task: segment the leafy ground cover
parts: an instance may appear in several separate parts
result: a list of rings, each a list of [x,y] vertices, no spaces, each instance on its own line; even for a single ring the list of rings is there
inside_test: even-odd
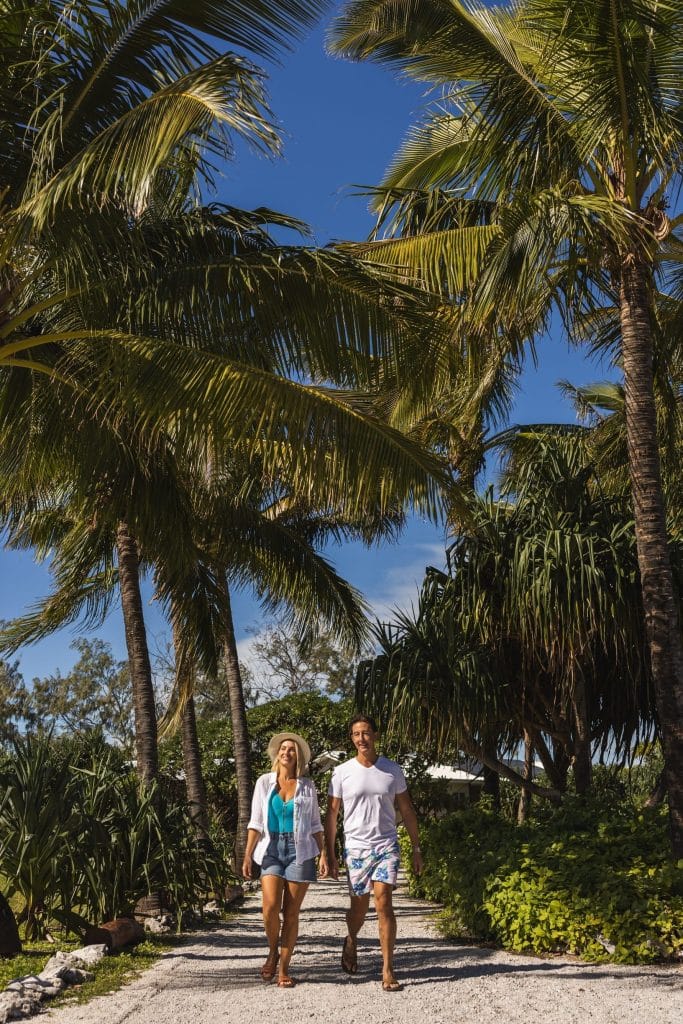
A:
[[[483,806],[470,808],[424,826],[421,838],[425,856],[425,873],[418,879],[411,875],[411,892],[445,905],[438,918],[442,932],[449,937],[493,941],[512,951],[538,953],[569,952],[587,959],[639,964],[683,955],[683,864],[675,865],[670,860],[666,815],[662,810],[637,813],[599,801],[583,803],[569,798],[564,806],[520,827]]]

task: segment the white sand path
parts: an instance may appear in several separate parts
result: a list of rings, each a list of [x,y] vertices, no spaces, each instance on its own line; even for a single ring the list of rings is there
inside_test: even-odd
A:
[[[302,911],[300,939],[290,970],[301,982],[290,991],[262,981],[257,973],[265,954],[258,893],[248,897],[240,914],[225,926],[193,936],[189,942],[168,952],[155,966],[114,994],[97,998],[83,1006],[67,1006],[50,1011],[50,1024],[296,1024],[466,1024],[683,1024],[683,968],[590,965],[566,958],[539,959],[444,942],[433,929],[430,905],[409,899],[402,887],[395,895],[399,928],[395,971],[406,985],[402,993],[382,993],[376,916],[371,911],[359,941],[359,973],[351,979],[339,970],[347,888],[331,881],[311,886]]]

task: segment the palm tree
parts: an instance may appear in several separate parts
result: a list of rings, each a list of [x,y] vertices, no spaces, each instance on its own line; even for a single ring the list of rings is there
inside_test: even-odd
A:
[[[195,665],[212,674],[222,660],[228,686],[238,782],[238,845],[245,839],[251,796],[250,748],[228,586],[250,584],[269,608],[289,607],[304,633],[323,621],[350,645],[358,645],[366,631],[362,601],[315,549],[321,539],[351,537],[369,540],[395,532],[402,519],[399,500],[389,516],[382,516],[381,480],[364,498],[367,513],[355,521],[329,503],[322,513],[311,513],[285,474],[290,463],[284,444],[282,478],[270,482],[261,463],[213,448],[210,472],[205,459],[206,440],[189,447],[173,447],[167,438],[136,448],[136,436],[114,438],[93,424],[65,446],[61,480],[53,472],[49,487],[32,508],[23,500],[7,521],[9,543],[33,547],[40,554],[51,550],[55,590],[29,614],[6,626],[1,645],[11,650],[46,635],[84,613],[93,624],[108,610],[117,581],[127,629],[136,628],[130,647],[135,658],[133,682],[139,774],[149,784],[158,772],[156,717],[139,588],[139,570],[153,571],[157,596],[172,622],[176,654],[177,690],[168,719],[182,724],[189,801],[201,832],[205,831],[203,794],[191,700]]]
[[[414,130],[383,181],[385,202],[424,206],[431,189],[444,189],[462,211],[456,228],[395,240],[388,258],[375,242],[375,257],[447,284],[450,297],[467,298],[467,322],[488,323],[498,310],[523,325],[525,304],[531,303],[530,327],[556,303],[571,328],[585,311],[608,297],[619,312],[619,353],[623,365],[626,433],[643,608],[664,750],[674,856],[683,856],[683,641],[669,553],[653,390],[655,278],[666,281],[667,263],[681,263],[680,217],[670,221],[664,211],[681,184],[683,72],[683,16],[678,5],[651,0],[581,0],[568,6],[563,0],[532,0],[492,7],[453,0],[353,0],[342,12],[333,31],[333,49],[352,58],[384,61],[418,79],[443,86],[443,97],[435,112]],[[457,281],[453,265],[465,268]]]
[[[3,145],[11,175],[2,192],[0,243],[0,391],[7,423],[43,374],[51,386],[41,389],[43,419],[72,416],[72,430],[85,415],[111,416],[123,404],[139,428],[171,421],[177,433],[182,409],[191,432],[200,418],[236,441],[261,446],[263,436],[287,429],[303,479],[337,470],[341,489],[345,455],[325,452],[324,465],[312,458],[314,436],[328,436],[332,422],[339,444],[358,445],[360,421],[333,392],[291,382],[290,374],[319,383],[376,379],[383,363],[394,360],[395,339],[411,325],[410,311],[392,309],[391,298],[402,296],[356,261],[299,247],[275,247],[262,229],[266,222],[296,224],[268,211],[195,210],[186,197],[205,178],[212,153],[230,153],[234,133],[271,152],[279,146],[264,99],[261,72],[242,58],[217,52],[215,41],[246,45],[255,53],[271,53],[312,20],[318,5],[196,4],[167,0],[153,6],[116,2],[97,12],[89,5],[5,5],[7,56],[0,85],[9,112]],[[386,429],[365,436],[368,460],[383,447],[385,453],[369,472],[386,472],[392,462]],[[255,356],[252,342],[258,337],[264,349]],[[264,410],[256,424],[253,409]]]
[[[357,650],[368,634],[363,601],[358,593],[340,578],[316,548],[326,540],[359,539],[367,543],[395,534],[402,522],[399,504],[389,515],[382,515],[378,490],[366,494],[366,513],[359,519],[348,518],[343,508],[311,509],[285,477],[265,485],[261,465],[238,460],[233,451],[222,466],[214,460],[194,481],[194,538],[200,561],[192,575],[193,583],[183,579],[179,589],[192,596],[181,606],[176,602],[176,615],[185,617],[179,633],[207,671],[215,674],[218,660],[222,662],[229,697],[237,787],[236,865],[242,860],[251,803],[251,752],[244,692],[236,641],[230,591],[231,585],[251,585],[268,610],[287,608],[302,636],[314,632],[322,625],[332,628],[349,650]],[[188,674],[178,682],[166,720],[167,726],[185,718],[187,704],[192,700],[194,678]],[[161,595],[178,591],[177,583],[166,575],[163,562],[156,575]],[[192,459],[195,468],[202,465],[200,458]]]
[[[354,260],[299,247],[275,247],[266,230],[268,222],[299,229],[298,222],[263,209],[250,214],[225,207],[199,208],[188,199],[193,182],[207,173],[206,153],[230,151],[231,132],[273,152],[279,145],[265,104],[260,71],[242,58],[217,52],[215,40],[248,46],[254,53],[271,53],[315,16],[316,3],[296,6],[220,3],[197,6],[176,1],[153,5],[113,3],[101,11],[46,2],[33,10],[11,3],[5,9],[8,47],[2,90],[10,101],[6,135],[10,180],[3,194],[1,244],[0,433],[5,497],[13,505],[66,479],[59,465],[77,432],[92,428],[101,435],[67,457],[72,475],[67,488],[94,498],[96,517],[121,483],[117,499],[128,493],[128,445],[139,454],[170,423],[176,447],[191,442],[201,424],[223,440],[257,449],[268,473],[277,474],[286,434],[289,472],[323,503],[340,495],[362,506],[365,474],[387,480],[412,464],[420,476],[438,466],[377,420],[353,411],[339,392],[290,380],[292,375],[322,383],[371,383],[383,364],[394,360],[395,339],[411,325],[409,289],[394,289]],[[138,583],[139,543],[126,501],[119,501],[118,565],[135,693],[138,759],[142,776],[150,780],[157,770],[154,706]],[[429,505],[437,496],[433,482],[424,488],[411,469],[403,482]],[[112,461],[109,435],[127,437],[119,452],[124,476]],[[13,439],[26,428],[32,450],[18,452]],[[365,448],[364,464],[348,453]],[[30,147],[21,132],[31,124]]]

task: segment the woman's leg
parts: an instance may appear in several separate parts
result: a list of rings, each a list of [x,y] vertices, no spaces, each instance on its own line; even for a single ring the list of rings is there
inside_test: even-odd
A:
[[[287,881],[285,885],[283,903],[283,919],[281,943],[281,954],[279,976],[280,981],[289,977],[289,966],[294,947],[298,936],[299,914],[304,897],[310,883],[294,882]]]
[[[280,911],[282,906],[285,879],[277,875],[261,875],[262,899],[262,908],[264,925],[269,948],[269,952],[265,967],[269,967],[272,971],[271,976],[275,973],[278,957],[278,949],[280,933]]]

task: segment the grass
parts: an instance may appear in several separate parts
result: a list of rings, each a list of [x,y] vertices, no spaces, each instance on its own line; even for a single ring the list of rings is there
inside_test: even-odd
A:
[[[96,996],[115,991],[154,964],[166,951],[182,942],[184,937],[172,934],[150,937],[136,947],[109,955],[97,964],[86,968],[96,976],[93,981],[77,986],[69,986],[58,996],[49,1002],[50,1007],[70,1003],[85,1003]],[[59,949],[65,952],[76,948],[81,944],[74,940],[60,939],[54,944],[43,941],[25,943],[23,953],[9,960],[0,960],[0,992],[12,980],[25,975],[39,973],[53,954]]]

